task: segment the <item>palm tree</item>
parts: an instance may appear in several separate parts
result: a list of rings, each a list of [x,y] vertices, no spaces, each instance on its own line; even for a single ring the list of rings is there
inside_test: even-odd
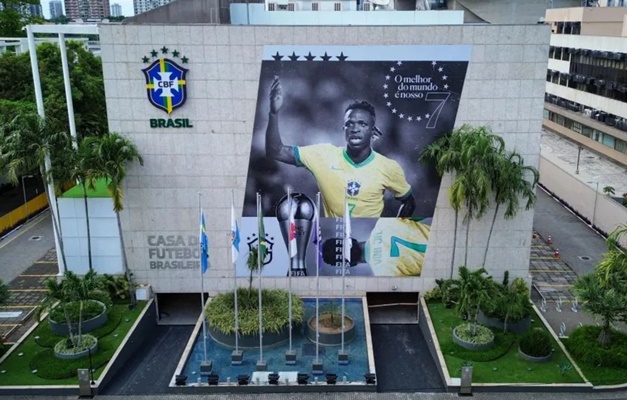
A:
[[[8,122],[1,124],[0,129],[0,171],[7,176],[9,180],[15,184],[19,181],[19,177],[34,170],[39,169],[41,177],[44,181],[44,187],[50,207],[57,207],[55,193],[49,193],[47,182],[54,182],[53,175],[48,173],[52,168],[58,153],[70,143],[70,137],[61,130],[56,130],[54,121],[44,121],[36,113],[19,114]],[[67,270],[67,267],[59,222],[55,217],[55,213],[51,212],[53,227],[59,242],[59,256]]]
[[[608,252],[604,256],[597,266],[596,269],[604,283],[608,283],[613,275],[625,273],[627,274],[627,253],[621,246],[621,241],[623,237],[627,237],[627,222],[618,226],[606,239],[606,244],[608,248]]]
[[[528,210],[534,205],[536,199],[535,188],[539,180],[539,172],[533,167],[524,165],[524,159],[515,151],[506,155],[502,154],[497,158],[495,167],[492,172],[492,188],[496,205],[487,240],[486,248],[484,254],[482,266],[485,266],[495,223],[498,215],[500,206],[505,204],[506,208],[504,215],[505,219],[513,219],[517,214],[521,198],[526,199],[525,209]],[[527,177],[530,173],[532,177],[531,183]]]
[[[627,274],[623,273],[620,277],[613,277],[609,282],[605,282],[603,274],[593,273],[578,278],[573,288],[584,309],[592,314],[600,316],[602,320],[601,330],[598,339],[599,343],[604,347],[608,347],[611,342],[611,327],[613,323],[620,320],[624,321],[627,317],[627,293],[624,291],[627,286]]]
[[[460,314],[465,315],[469,323],[473,323],[473,334],[476,333],[476,320],[481,304],[490,298],[492,283],[491,277],[487,276],[487,272],[483,267],[474,271],[470,271],[466,266],[459,267],[459,278],[455,280],[459,288],[459,300],[457,304],[457,310]]]
[[[614,187],[610,186],[605,186],[603,189],[604,194],[611,196],[613,196],[615,194],[615,190]]]
[[[102,136],[84,138],[81,144],[86,147],[85,153],[87,157],[84,161],[86,167],[85,178],[90,188],[94,189],[96,180],[106,180],[108,190],[112,196],[113,208],[116,214],[125,274],[129,282],[131,305],[134,306],[136,302],[131,276],[129,271],[120,219],[120,211],[124,209],[123,200],[123,188],[122,184],[125,178],[128,164],[137,161],[143,166],[143,160],[135,144],[127,138],[117,133],[109,133]]]

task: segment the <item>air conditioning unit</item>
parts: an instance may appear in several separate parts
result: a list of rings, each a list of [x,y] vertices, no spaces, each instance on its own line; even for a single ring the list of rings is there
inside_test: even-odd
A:
[[[591,117],[592,115],[592,110],[590,109],[585,109],[584,111],[584,115],[587,117]]]

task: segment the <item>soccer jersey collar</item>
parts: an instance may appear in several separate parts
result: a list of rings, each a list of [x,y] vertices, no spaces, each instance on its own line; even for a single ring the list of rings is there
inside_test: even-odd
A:
[[[343,148],[342,152],[344,159],[351,165],[357,168],[359,168],[365,166],[374,160],[375,156],[375,154],[374,149],[373,151],[372,149],[370,154],[365,160],[360,163],[355,163],[348,155],[345,148],[344,150]]]

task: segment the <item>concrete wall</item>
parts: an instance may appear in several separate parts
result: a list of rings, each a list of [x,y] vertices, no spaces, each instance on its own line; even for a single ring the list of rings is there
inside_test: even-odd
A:
[[[124,272],[123,267],[119,234],[116,215],[113,209],[113,204],[111,198],[88,198],[88,205],[93,268],[100,274],[120,274]],[[84,274],[89,271],[86,212],[83,198],[59,198],[58,201],[62,235],[67,265],[67,269],[78,274]]]
[[[585,182],[572,175],[545,157],[541,156],[539,165],[540,177],[540,182],[556,195],[568,203],[574,209],[600,229],[605,232],[611,233],[618,225],[627,223],[627,208],[619,204],[601,192],[603,188],[599,185],[599,193],[596,192],[596,184]],[[624,238],[622,245],[627,247],[627,238]]]
[[[240,214],[246,180],[263,46],[271,44],[315,45],[472,44],[472,54],[460,103],[456,123],[487,124],[503,137],[508,149],[517,149],[531,166],[538,165],[550,29],[545,25],[513,26],[421,26],[417,27],[285,26],[160,26],[101,25],[100,29],[104,77],[110,129],[128,135],[137,145],[145,160],[145,167],[130,166],[125,184],[126,207],[121,216],[130,267],[138,283],[150,283],[156,292],[195,292],[199,290],[198,269],[151,269],[148,251],[155,236],[193,238],[198,236],[198,191],[202,191],[210,245],[211,268],[205,278],[205,288],[211,293],[232,287],[233,270],[229,261],[229,220],[231,191],[234,190],[236,213]],[[148,118],[163,118],[164,113],[147,102],[142,57],[163,46],[175,48],[189,58],[188,101],[179,114],[193,121],[192,129],[150,129]],[[367,291],[388,291],[395,285],[399,291],[424,291],[434,286],[434,279],[448,275],[455,229],[453,212],[447,199],[450,177],[445,177],[440,188],[425,265],[421,277],[399,278],[346,277],[346,295],[361,296]],[[497,281],[507,269],[512,277],[527,277],[533,212],[521,210],[514,220],[497,219],[491,245],[500,251],[491,251],[486,266]],[[475,266],[481,264],[492,214],[491,210],[484,220],[471,224],[468,265]],[[322,295],[334,295],[341,289],[341,278],[325,277],[321,281]],[[315,290],[315,279],[294,279],[292,285],[299,294],[312,294]],[[286,278],[268,278],[263,281],[268,287],[286,288]],[[458,240],[456,266],[463,262],[463,240]],[[465,231],[460,219],[458,234],[463,238]],[[246,285],[248,280],[242,277],[239,284]]]

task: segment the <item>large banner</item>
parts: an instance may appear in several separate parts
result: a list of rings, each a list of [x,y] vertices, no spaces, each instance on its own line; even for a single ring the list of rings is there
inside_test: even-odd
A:
[[[315,276],[318,263],[320,276],[342,275],[342,257],[343,217],[346,202],[350,214],[352,245],[350,252],[350,266],[344,273],[361,276],[419,276],[423,268],[440,181],[433,166],[418,162],[420,151],[440,136],[453,129],[471,50],[471,46],[265,46],[264,50],[241,228],[241,256],[237,264],[237,276],[248,276],[247,251],[259,245],[257,193],[261,194],[261,208],[267,253],[264,259],[263,276]],[[320,224],[321,240],[319,258],[316,253],[315,234],[316,195],[319,191],[321,195]],[[296,238],[296,256],[290,259],[287,251],[291,231]]]

